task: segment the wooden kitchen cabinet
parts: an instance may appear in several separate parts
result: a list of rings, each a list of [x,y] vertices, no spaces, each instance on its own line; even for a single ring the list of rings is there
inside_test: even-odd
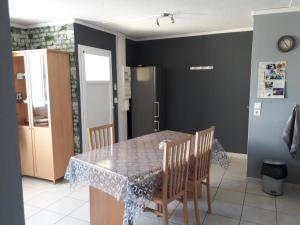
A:
[[[65,52],[44,49],[38,50],[29,50],[13,52],[13,63],[16,97],[16,104],[19,133],[20,153],[22,174],[24,175],[36,177],[53,181],[63,177],[68,163],[69,159],[74,153],[73,142],[72,112],[71,91],[69,54]]]

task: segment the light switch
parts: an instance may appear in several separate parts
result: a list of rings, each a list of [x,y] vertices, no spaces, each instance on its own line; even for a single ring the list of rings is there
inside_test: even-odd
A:
[[[260,116],[261,114],[262,103],[260,102],[255,102],[254,105],[254,116]]]
[[[260,103],[262,102],[255,102],[254,105],[254,109],[261,109],[262,104]]]

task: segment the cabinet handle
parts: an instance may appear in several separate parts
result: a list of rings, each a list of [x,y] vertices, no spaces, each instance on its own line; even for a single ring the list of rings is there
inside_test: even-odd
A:
[[[155,127],[154,130],[156,132],[160,131],[160,122],[158,120],[154,120]]]
[[[155,112],[154,118],[159,118],[160,110],[159,106],[159,102],[157,101],[158,102],[154,102],[154,106]]]

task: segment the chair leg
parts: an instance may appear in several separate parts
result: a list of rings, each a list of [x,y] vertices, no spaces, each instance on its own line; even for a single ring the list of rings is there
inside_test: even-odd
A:
[[[189,215],[188,212],[187,197],[187,193],[186,191],[183,197],[183,202],[184,216],[184,225],[188,225],[188,219]]]
[[[196,182],[194,185],[194,206],[196,222],[196,225],[200,225],[200,215],[198,203],[199,198],[198,198],[200,193],[198,193],[198,186]],[[200,189],[201,191],[201,188]]]
[[[168,212],[168,208],[166,203],[164,203],[162,207],[163,209],[164,224],[165,225],[169,225],[169,223],[168,218],[169,220]]]
[[[157,203],[156,204],[156,210],[159,212],[163,213],[162,205]],[[158,214],[157,217],[160,217]]]
[[[210,215],[211,213],[212,210],[211,209],[211,203],[210,188],[210,180],[209,175],[206,180],[206,184],[207,196],[208,212]]]

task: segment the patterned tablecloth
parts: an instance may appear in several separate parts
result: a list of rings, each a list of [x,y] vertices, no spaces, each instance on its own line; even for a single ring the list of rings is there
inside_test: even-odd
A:
[[[65,175],[65,179],[69,180],[72,186],[79,184],[85,184],[103,191],[113,196],[118,200],[123,200],[125,204],[124,220],[123,224],[126,225],[137,215],[141,212],[143,207],[150,201],[157,187],[161,185],[161,177],[163,162],[163,150],[159,149],[159,143],[164,140],[174,140],[186,136],[186,133],[170,131],[162,131],[121,142],[96,150],[77,155],[71,158]],[[215,138],[214,143],[214,148],[212,158],[212,163],[217,163],[226,168],[230,162],[229,157],[219,142]],[[193,151],[193,142],[191,145]]]

